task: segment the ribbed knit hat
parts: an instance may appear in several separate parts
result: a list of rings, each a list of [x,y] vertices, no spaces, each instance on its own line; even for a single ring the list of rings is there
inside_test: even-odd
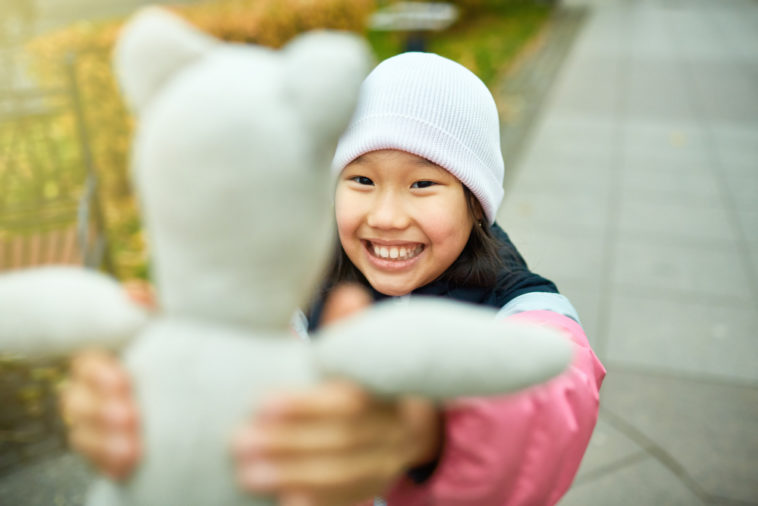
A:
[[[381,62],[363,82],[356,110],[348,128],[339,141],[332,166],[334,172],[339,172],[354,159],[368,152],[384,149],[399,149],[427,159],[446,169],[455,176],[477,197],[490,224],[494,222],[495,216],[503,197],[504,166],[500,146],[499,120],[494,99],[482,81],[465,67],[453,61],[432,53],[404,53]]]

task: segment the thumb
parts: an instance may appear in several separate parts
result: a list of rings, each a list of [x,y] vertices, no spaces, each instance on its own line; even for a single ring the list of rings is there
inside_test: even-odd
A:
[[[122,286],[128,297],[134,302],[148,309],[152,310],[157,308],[157,301],[154,289],[152,285],[145,281],[135,279],[124,282]]]
[[[336,286],[330,293],[325,303],[322,319],[323,325],[328,325],[345,318],[371,305],[372,299],[370,295],[366,289],[358,284],[350,283],[346,283]]]

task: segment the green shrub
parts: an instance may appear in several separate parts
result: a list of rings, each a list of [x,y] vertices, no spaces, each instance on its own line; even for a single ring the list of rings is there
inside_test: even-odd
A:
[[[529,0],[458,0],[454,2],[462,9],[460,19],[448,29],[441,32],[427,34],[427,50],[440,54],[461,63],[481,78],[492,89],[498,80],[528,43],[535,38],[551,10],[549,6]],[[402,51],[405,41],[405,35],[401,33],[383,32],[370,32],[369,38],[379,60],[389,57]]]

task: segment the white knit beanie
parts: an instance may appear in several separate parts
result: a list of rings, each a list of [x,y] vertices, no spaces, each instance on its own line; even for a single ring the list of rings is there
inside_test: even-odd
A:
[[[465,67],[453,61],[432,53],[404,53],[383,61],[369,75],[362,84],[357,107],[351,122],[338,144],[332,166],[334,172],[339,172],[349,163],[363,154],[380,149],[399,149],[427,159],[446,169],[455,176],[477,197],[490,224],[494,222],[495,216],[503,197],[504,166],[500,146],[499,120],[494,99],[482,81]]]

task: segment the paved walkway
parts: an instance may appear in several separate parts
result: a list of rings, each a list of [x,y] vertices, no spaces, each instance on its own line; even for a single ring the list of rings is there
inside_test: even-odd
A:
[[[550,276],[577,305],[592,343],[610,371],[601,395],[601,418],[576,482],[560,505],[758,505],[758,2],[747,0],[661,0],[568,2],[589,5],[590,13],[553,87],[510,180],[500,220],[536,271]]]

